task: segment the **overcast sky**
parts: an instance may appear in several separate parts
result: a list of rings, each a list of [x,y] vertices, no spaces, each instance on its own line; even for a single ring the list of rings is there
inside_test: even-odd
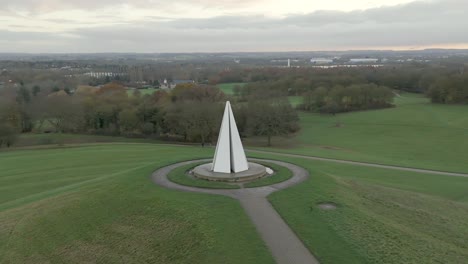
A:
[[[219,52],[242,51],[296,51],[364,49],[418,49],[435,47],[448,48],[468,48],[468,0],[262,0],[75,0],[0,0],[0,52]]]

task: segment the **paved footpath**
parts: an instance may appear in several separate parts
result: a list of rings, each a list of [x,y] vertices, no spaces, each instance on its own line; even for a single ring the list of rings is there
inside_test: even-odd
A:
[[[325,158],[313,156],[302,155],[277,152],[257,150],[246,149],[247,152],[257,153],[270,154],[287,157],[300,158],[305,159],[322,161],[338,163],[356,165],[360,166],[381,168],[388,169],[404,171],[416,172],[420,173],[442,175],[447,176],[464,177],[468,177],[468,173],[460,173],[441,171],[425,169],[414,168],[408,167],[404,167],[392,165],[387,165],[372,163],[354,161],[335,159],[329,158]]]
[[[182,162],[164,167],[159,169],[152,174],[152,180],[157,184],[164,187],[181,191],[204,193],[228,196],[238,200],[254,224],[257,230],[271,252],[277,263],[282,264],[302,264],[319,263],[317,260],[285,222],[268,201],[265,197],[274,192],[295,185],[307,179],[309,175],[307,171],[302,168],[292,164],[278,161],[266,160],[265,161],[286,167],[293,172],[293,177],[286,181],[268,186],[252,188],[238,189],[210,189],[193,187],[176,184],[167,179],[167,174],[175,168],[189,164],[199,162],[200,160]]]

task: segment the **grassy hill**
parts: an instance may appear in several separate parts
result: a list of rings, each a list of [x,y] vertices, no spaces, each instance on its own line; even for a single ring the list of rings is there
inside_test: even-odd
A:
[[[289,159],[280,158],[307,168],[311,174],[311,178],[305,183],[271,195],[270,200],[282,216],[299,236],[319,257],[321,263],[463,263],[468,257],[467,239],[468,235],[468,178],[440,176],[373,168],[313,161],[301,159]],[[331,202],[337,205],[337,210],[320,210],[317,205],[322,202]]]
[[[468,106],[460,105],[438,105],[429,103],[428,99],[418,95],[406,94],[396,98],[396,108],[338,114],[334,116],[309,113],[300,113],[302,131],[294,138],[277,140],[275,151],[291,153],[370,162],[451,171],[468,172]],[[273,150],[268,148],[264,150]]]
[[[0,153],[0,263],[83,263],[87,262],[118,263],[273,263],[271,256],[240,206],[235,200],[225,197],[176,192],[158,187],[150,181],[149,175],[157,168],[177,161],[211,156],[211,151],[197,148],[158,146],[147,144],[114,144],[110,145],[38,150],[25,150]]]
[[[211,157],[213,149],[145,144],[107,144],[88,146],[51,149],[10,151],[0,153],[0,263],[42,263],[55,262],[78,263],[88,262],[153,263],[272,263],[272,258],[237,201],[226,197],[180,192],[160,188],[152,183],[149,176],[156,168],[182,160]],[[385,262],[428,263],[432,262],[461,263],[468,257],[467,237],[468,233],[468,178],[431,175],[314,161],[298,158],[286,158],[275,155],[256,154],[255,156],[292,162],[307,168],[311,175],[309,180],[295,187],[276,193],[269,197],[277,210],[322,263],[381,263]],[[335,210],[325,211],[316,207],[319,202],[333,202],[339,207]]]

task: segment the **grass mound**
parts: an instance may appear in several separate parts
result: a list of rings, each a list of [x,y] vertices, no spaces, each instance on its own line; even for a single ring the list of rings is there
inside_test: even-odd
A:
[[[203,158],[211,155],[210,151],[198,148],[162,146],[139,144],[114,144],[60,149],[12,151],[0,153],[0,229],[0,263],[210,263],[273,263],[272,257],[238,202],[228,197],[180,192],[157,187],[148,177],[156,169],[174,162],[197,158]]]

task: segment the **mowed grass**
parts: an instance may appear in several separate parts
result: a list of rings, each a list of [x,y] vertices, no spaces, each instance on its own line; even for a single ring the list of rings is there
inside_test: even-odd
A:
[[[133,96],[135,91],[139,91],[141,95],[151,95],[160,89],[152,88],[148,88],[146,89],[139,89],[127,90],[127,94],[130,96]]]
[[[241,87],[247,84],[245,83],[221,83],[223,84],[218,84],[217,87],[227,95],[234,95],[234,87],[239,86]]]
[[[265,162],[257,162],[267,167],[271,168],[274,172],[274,174],[268,177],[264,177],[254,181],[247,183],[244,184],[244,187],[249,188],[257,187],[275,184],[278,183],[285,181],[289,179],[293,176],[291,171],[287,168],[280,166],[276,164]]]
[[[291,105],[295,108],[300,105],[304,103],[303,102],[304,100],[302,96],[288,96],[288,99]]]
[[[404,94],[396,99],[396,108],[338,114],[334,116],[300,112],[300,121],[302,129],[294,139],[289,139],[285,144],[284,139],[273,140],[273,148],[263,148],[266,150],[360,161],[439,170],[461,172],[468,172],[468,105],[444,105],[432,104],[420,95]]]
[[[113,136],[91,135],[72,134],[60,133],[45,133],[41,134],[31,133],[26,134],[21,134],[16,143],[15,141],[14,147],[28,147],[44,145],[61,145],[93,143],[111,143],[120,142],[143,143],[161,143],[162,141],[152,139],[138,138],[129,138]]]
[[[0,153],[0,263],[273,263],[271,256],[238,202],[227,197],[179,192],[161,188],[152,183],[149,177],[155,169],[178,161],[210,157],[213,150],[187,147],[161,146],[150,144],[113,144],[57,149],[12,151]]]
[[[308,169],[311,178],[302,184],[270,195],[269,199],[281,215],[322,263],[465,263],[468,258],[468,187],[468,178],[433,175],[384,169],[372,168],[277,156],[276,158],[295,163]],[[321,210],[317,205],[323,202],[331,202],[338,205],[336,210]],[[275,158],[270,155],[258,155],[259,158]]]
[[[194,147],[181,147],[147,144],[109,144],[81,147],[0,152],[0,249],[0,263],[81,263],[85,262],[124,263],[273,263],[272,259],[252,224],[237,201],[221,196],[179,192],[160,188],[152,183],[149,176],[157,168],[180,161],[212,157],[213,150]],[[464,263],[468,256],[468,178],[433,175],[315,161],[269,154],[255,154],[255,158],[276,159],[297,164],[309,170],[311,176],[306,182],[271,195],[269,199],[280,214],[322,263]],[[336,210],[321,210],[316,205],[321,202],[333,202],[339,206]]]

